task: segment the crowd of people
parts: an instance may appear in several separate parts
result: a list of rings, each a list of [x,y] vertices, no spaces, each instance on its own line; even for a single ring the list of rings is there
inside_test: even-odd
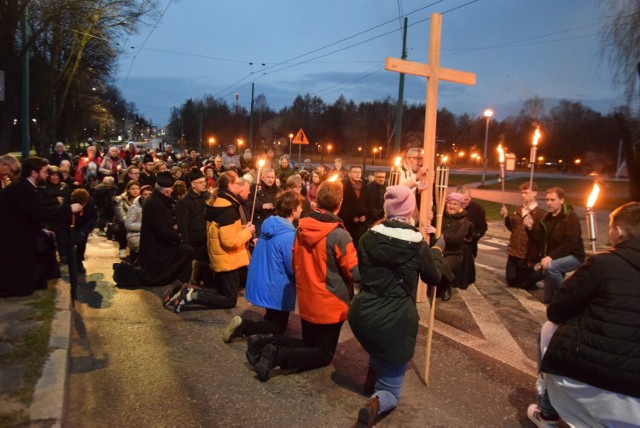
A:
[[[452,299],[452,288],[463,290],[476,282],[475,261],[479,241],[487,231],[486,213],[471,197],[470,189],[462,185],[446,196],[441,234],[436,240],[436,225],[417,228],[419,200],[426,183],[420,148],[406,151],[398,185],[389,185],[384,169],[363,180],[361,165],[345,166],[338,157],[332,165],[292,164],[286,154],[278,159],[271,148],[255,158],[249,149],[240,155],[232,144],[219,156],[204,157],[194,149],[175,154],[170,145],[161,151],[139,149],[133,144],[101,150],[91,145],[79,156],[71,156],[59,142],[48,159],[33,157],[20,162],[11,155],[0,156],[0,233],[7,248],[0,262],[0,297],[29,295],[60,275],[60,266],[75,256],[80,274],[85,273],[84,252],[92,232],[117,242],[118,263],[113,264],[113,279],[120,288],[166,286],[161,303],[178,314],[196,304],[212,309],[235,308],[242,287],[248,302],[264,309],[264,319],[257,321],[234,316],[222,333],[223,342],[246,338],[246,357],[260,381],[267,382],[277,367],[282,372],[300,372],[330,365],[335,352],[343,323],[348,320],[353,333],[370,357],[364,389],[369,398],[358,413],[355,426],[372,426],[379,415],[398,406],[405,372],[414,354],[419,321],[415,303],[419,279],[436,287],[443,302]],[[537,184],[533,182],[521,184],[522,206],[500,210],[506,227],[511,231],[505,272],[507,286],[533,290],[541,280],[550,322],[541,330],[540,367],[547,374],[540,382],[538,403],[528,409],[529,418],[539,426],[557,426],[558,421],[640,421],[640,365],[633,359],[640,351],[638,335],[640,304],[640,203],[628,203],[611,214],[610,238],[614,249],[586,260],[579,219],[566,203],[563,189],[554,186],[545,192],[546,211],[537,205]],[[288,336],[289,316],[296,307],[302,326],[302,338]],[[600,413],[591,393],[599,393],[615,411]]]

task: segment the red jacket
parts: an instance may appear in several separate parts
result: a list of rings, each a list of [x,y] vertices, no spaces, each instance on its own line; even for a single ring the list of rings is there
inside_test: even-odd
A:
[[[300,318],[315,324],[333,324],[346,320],[350,300],[353,295],[353,281],[360,282],[356,251],[351,238],[338,217],[324,210],[315,210],[307,217],[300,219],[297,235],[293,247],[293,257]]]

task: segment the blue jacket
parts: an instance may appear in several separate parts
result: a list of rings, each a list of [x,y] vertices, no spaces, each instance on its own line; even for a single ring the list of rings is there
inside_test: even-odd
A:
[[[293,311],[295,307],[296,293],[295,280],[292,263],[292,250],[295,233],[293,225],[287,220],[278,216],[271,216],[263,223],[260,236],[253,253],[249,266],[246,287],[245,298],[254,305],[270,309],[285,311]]]

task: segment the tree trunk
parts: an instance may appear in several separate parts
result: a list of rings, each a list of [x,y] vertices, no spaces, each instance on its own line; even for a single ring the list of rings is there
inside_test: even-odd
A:
[[[629,185],[630,199],[634,201],[640,201],[640,171],[633,144],[630,130],[624,115],[616,112],[615,117],[619,127],[622,141],[622,152],[626,164],[629,177]]]

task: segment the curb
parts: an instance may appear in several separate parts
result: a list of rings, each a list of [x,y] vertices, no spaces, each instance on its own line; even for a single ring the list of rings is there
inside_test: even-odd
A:
[[[67,390],[72,313],[71,309],[70,284],[64,278],[56,283],[56,313],[52,322],[49,343],[49,355],[34,390],[33,400],[29,409],[29,416],[31,423],[46,420],[53,427],[61,427],[64,413]]]

